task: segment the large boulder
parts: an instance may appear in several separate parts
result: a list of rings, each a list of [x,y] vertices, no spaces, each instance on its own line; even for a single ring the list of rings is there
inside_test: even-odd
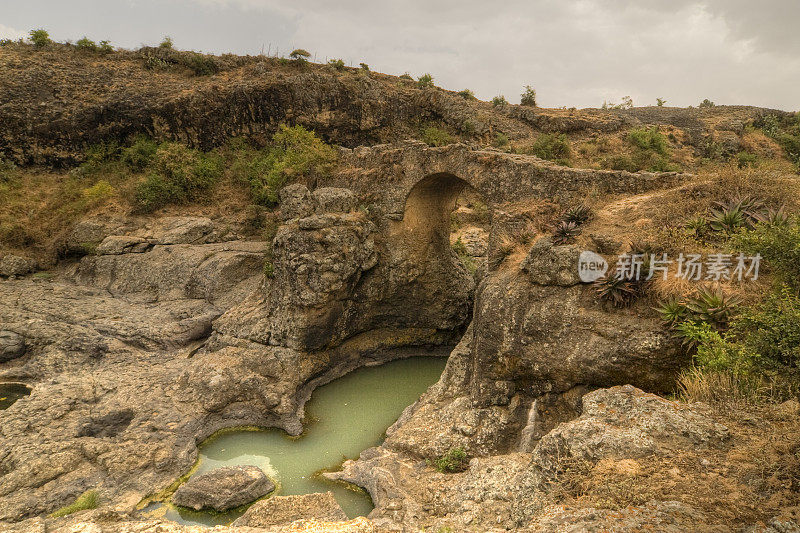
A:
[[[346,521],[347,517],[331,492],[298,495],[278,496],[257,502],[231,525],[236,527],[243,526],[264,528],[282,524],[286,524],[302,519],[324,521]]]
[[[24,338],[20,335],[11,331],[4,330],[0,332],[0,364],[20,357],[26,352],[26,346]]]
[[[630,385],[625,385],[594,391],[582,397],[583,412],[579,418],[560,425],[541,438],[533,453],[533,458],[546,478],[556,475],[564,460],[569,458],[594,464],[603,459],[639,459],[668,453],[678,448],[696,450],[721,444],[730,436],[727,427],[715,422],[710,414],[710,409],[702,404],[691,405],[668,400],[653,394],[646,393]]]
[[[0,276],[8,277],[25,275],[36,270],[37,264],[34,260],[25,257],[9,254],[5,254],[0,260]]]
[[[581,282],[579,275],[578,262],[581,252],[581,248],[574,245],[556,245],[548,238],[542,238],[533,245],[524,261],[521,265],[521,269],[526,272],[531,280],[535,283],[542,285],[573,286]]]
[[[249,503],[270,493],[275,489],[275,485],[264,473],[260,468],[250,465],[245,466],[225,467],[216,469],[206,474],[194,476],[178,488],[172,497],[172,501],[176,505],[197,510],[210,509],[217,511],[226,511]]]

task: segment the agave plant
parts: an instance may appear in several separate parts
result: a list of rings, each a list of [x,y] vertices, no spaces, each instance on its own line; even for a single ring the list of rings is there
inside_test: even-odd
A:
[[[709,228],[709,224],[705,217],[697,216],[688,220],[684,224],[684,228],[691,231],[696,237],[702,237],[706,233]]]
[[[709,219],[709,225],[713,230],[722,232],[731,233],[747,224],[747,219],[741,209],[736,206],[722,206],[718,209],[712,210]]]
[[[714,202],[718,209],[712,209],[709,222],[710,227],[717,231],[731,232],[741,227],[752,227],[759,219],[764,210],[764,206],[763,202],[748,195],[742,196],[738,194],[726,202]]]
[[[773,226],[784,226],[790,223],[790,215],[785,212],[785,204],[778,209],[768,209],[756,215],[756,221]]]
[[[561,220],[568,222],[572,222],[578,225],[584,224],[590,220],[592,216],[592,212],[590,208],[584,204],[579,205],[568,209],[564,214]]]
[[[686,303],[677,298],[673,298],[660,302],[658,306],[654,308],[659,314],[666,327],[673,328],[686,319],[688,315],[688,311]]]
[[[561,221],[554,228],[552,239],[553,243],[558,245],[570,243],[575,237],[581,233],[581,231],[577,224],[573,222]]]
[[[595,291],[599,299],[604,302],[620,308],[629,306],[639,297],[641,290],[641,284],[636,280],[620,276],[607,275],[594,282]]]
[[[732,316],[736,313],[736,308],[741,304],[742,299],[735,295],[726,294],[719,288],[701,287],[696,295],[689,298],[686,304],[687,311],[691,314],[693,319],[707,323],[718,329],[725,329]]]

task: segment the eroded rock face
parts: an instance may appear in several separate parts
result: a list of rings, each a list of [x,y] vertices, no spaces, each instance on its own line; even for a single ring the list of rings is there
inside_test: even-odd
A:
[[[275,490],[275,484],[256,466],[248,465],[244,466],[226,467],[216,469],[206,474],[193,476],[177,489],[171,500],[177,505],[197,510],[210,509],[217,511],[226,511],[247,504]]]
[[[521,269],[528,274],[529,278],[535,283],[541,285],[554,285],[567,287],[579,284],[581,281],[579,277],[578,262],[581,251],[580,247],[573,245],[556,246],[549,238],[541,238],[531,248],[527,256],[521,265]]]
[[[313,520],[330,522],[347,520],[347,516],[339,505],[331,492],[300,495],[276,496],[255,503],[239,518],[232,523],[233,527],[245,526],[263,528],[284,524],[288,524],[297,520]]]
[[[26,352],[26,347],[24,338],[20,335],[11,331],[4,330],[0,332],[0,363],[6,362],[21,357]]]
[[[10,254],[5,254],[0,260],[0,276],[4,277],[21,276],[28,274],[36,270],[37,262],[29,258]]]

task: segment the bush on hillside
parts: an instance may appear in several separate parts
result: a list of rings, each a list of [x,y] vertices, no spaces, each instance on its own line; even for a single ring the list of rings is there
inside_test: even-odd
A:
[[[85,36],[77,41],[76,42],[76,47],[79,49],[89,51],[97,51],[98,47],[96,43]]]
[[[570,159],[572,155],[572,150],[568,139],[565,134],[557,134],[543,134],[538,137],[530,147],[525,150],[525,153],[531,154],[543,159],[553,161],[559,164],[567,166],[570,164]]]
[[[232,165],[232,172],[237,179],[249,186],[255,205],[276,206],[279,200],[278,193],[281,188],[288,183],[302,178],[328,175],[334,167],[338,156],[335,149],[320,139],[312,132],[299,125],[291,127],[282,124],[272,140],[272,145],[261,150],[256,150],[245,146],[241,143],[234,147],[235,159]]]
[[[42,48],[48,45],[52,42],[47,31],[43,29],[36,29],[29,32],[29,37],[34,46],[38,48]]]
[[[422,134],[422,141],[431,146],[443,146],[452,143],[454,140],[452,136],[442,129],[430,125],[429,127],[425,128]]]
[[[433,82],[433,78],[430,73],[426,73],[418,78],[417,82],[417,86],[421,88],[433,87],[434,86]]]
[[[169,204],[201,200],[207,192],[214,184],[221,174],[221,164],[214,155],[202,153],[177,143],[166,142],[160,145],[149,167],[149,175],[136,187],[135,202],[141,212],[150,212]]]

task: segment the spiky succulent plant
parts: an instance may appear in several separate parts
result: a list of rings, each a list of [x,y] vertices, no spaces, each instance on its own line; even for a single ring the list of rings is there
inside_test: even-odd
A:
[[[561,221],[554,227],[552,238],[553,243],[560,245],[572,242],[581,232],[580,228],[573,222]]]
[[[595,291],[598,297],[602,302],[607,303],[620,308],[629,306],[641,295],[641,284],[637,280],[621,276],[607,275],[594,282]]]
[[[665,326],[672,328],[687,318],[688,314],[686,303],[677,298],[674,297],[660,302],[658,306],[654,308],[659,314]]]
[[[693,319],[707,323],[718,329],[725,329],[732,316],[734,315],[738,306],[742,303],[742,299],[738,295],[725,294],[720,287],[714,288],[706,286],[700,288],[696,294],[689,298],[686,304],[686,309]]]
[[[584,224],[590,220],[592,216],[592,212],[590,208],[584,204],[582,204],[569,208],[564,214],[561,220],[568,222],[572,222],[578,225]]]

